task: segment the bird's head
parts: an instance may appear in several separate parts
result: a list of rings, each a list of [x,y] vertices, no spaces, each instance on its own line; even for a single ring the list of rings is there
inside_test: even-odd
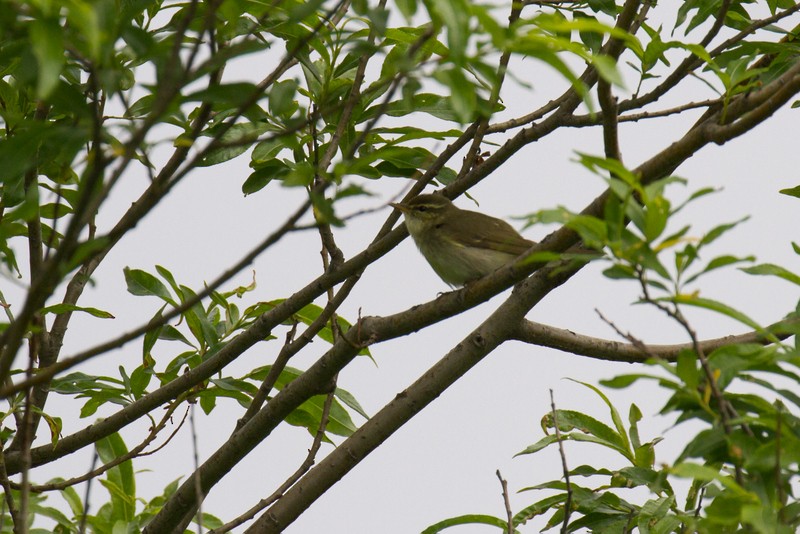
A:
[[[421,194],[404,203],[389,203],[395,208],[402,212],[405,218],[407,227],[412,236],[422,233],[440,224],[445,220],[445,216],[453,211],[458,209],[450,200],[441,195],[435,194]]]

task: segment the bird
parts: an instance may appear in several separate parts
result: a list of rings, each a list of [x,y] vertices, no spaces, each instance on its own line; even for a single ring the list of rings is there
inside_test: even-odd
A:
[[[520,235],[510,224],[502,220],[479,212],[462,209],[440,194],[421,194],[405,202],[388,203],[403,214],[406,228],[422,254],[439,277],[451,287],[460,287],[487,275],[518,257],[537,243]]]

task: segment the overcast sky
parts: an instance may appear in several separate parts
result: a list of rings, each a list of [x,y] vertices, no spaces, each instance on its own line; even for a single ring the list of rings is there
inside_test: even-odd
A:
[[[518,343],[509,343],[499,348],[387,441],[309,509],[287,532],[413,533],[447,517],[470,513],[505,514],[495,471],[499,468],[513,491],[562,476],[556,448],[516,459],[511,456],[543,437],[539,421],[550,409],[550,388],[559,408],[585,411],[608,423],[608,412],[593,393],[566,378],[593,383],[620,373],[656,371],[648,368],[597,361]],[[179,282],[198,288],[234,262],[302,202],[304,193],[274,185],[245,198],[240,186],[249,173],[247,156],[231,162],[194,172],[106,258],[81,304],[108,310],[117,317],[98,335],[96,319],[76,317],[63,354],[68,355],[141,323],[155,313],[160,301],[128,295],[121,270],[125,266],[152,271],[157,263],[170,269]],[[696,236],[716,225],[750,215],[751,219],[720,240],[709,252],[755,256],[800,272],[790,241],[797,240],[797,200],[777,193],[798,184],[796,125],[799,111],[787,108],[751,134],[720,147],[707,147],[675,173],[689,180],[689,186],[670,186],[669,196],[677,202],[701,187],[712,186],[723,190],[688,207],[672,228],[691,222]],[[513,217],[560,205],[579,211],[602,191],[605,184],[574,161],[576,151],[600,155],[603,150],[599,129],[562,131],[528,147],[471,191],[481,207],[462,197],[456,204],[501,217],[520,227]],[[652,343],[686,343],[686,335],[657,312],[633,303],[639,295],[635,285],[604,279],[601,265],[592,265],[551,294],[528,315],[532,320],[603,338],[618,339],[594,309],[643,340]],[[339,385],[353,393],[372,415],[452,348],[501,303],[507,294],[413,335],[370,347],[377,365],[361,357],[340,374]],[[394,314],[448,290],[408,239],[366,271],[340,313],[353,323],[358,316]],[[306,431],[283,424],[211,492],[203,509],[227,521],[250,507],[256,499],[268,495],[303,459],[312,440]],[[312,232],[290,234],[253,265],[258,287],[248,302],[287,297],[320,273],[319,237]],[[797,289],[785,283],[728,269],[703,281],[702,294],[740,308],[762,323],[774,322],[795,307]],[[641,425],[641,439],[666,438],[656,449],[658,461],[671,461],[686,441],[684,428],[670,429],[671,418],[654,417],[669,395],[651,384],[606,392],[626,419],[630,402],[636,402],[646,416]],[[630,169],[677,140],[698,115],[620,125],[622,154]],[[136,462],[138,490],[147,498],[159,493],[168,482],[192,472],[188,427],[164,451]],[[509,83],[503,95],[507,117],[520,115],[560,95],[562,84],[539,62],[514,60],[510,71],[535,83],[532,91]],[[198,417],[202,461],[225,440],[241,412],[238,404],[223,400],[210,417]],[[389,214],[391,208],[355,219],[334,233],[347,259],[363,249]],[[148,181],[144,174],[123,180],[98,224],[102,228],[116,219]],[[381,205],[408,185],[401,178],[376,181],[358,180],[378,196],[342,204],[343,211]],[[690,311],[689,316],[702,339],[742,332],[745,328],[721,317]],[[621,461],[596,446],[566,443],[569,467],[588,463],[622,467]],[[276,342],[259,345],[235,363],[236,374],[272,362],[280,345]],[[142,351],[140,340],[90,364],[114,371],[119,364],[135,367]],[[319,340],[290,364],[304,369],[328,347]],[[74,422],[75,405],[53,396],[47,410]],[[72,455],[73,473],[64,473],[61,462],[55,463],[61,476],[74,476],[89,468],[88,452]],[[685,87],[680,98],[697,101],[713,95],[700,83]],[[512,494],[515,512],[546,495],[542,493]],[[167,342],[156,347],[158,361],[167,361],[184,348]],[[525,236],[537,241],[555,228],[538,226],[525,230]],[[247,270],[222,289],[250,283],[253,273]],[[492,532],[490,527],[460,527],[453,533]]]

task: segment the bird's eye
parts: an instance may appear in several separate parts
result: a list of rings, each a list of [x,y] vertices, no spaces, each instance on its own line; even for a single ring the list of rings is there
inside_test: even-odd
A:
[[[428,209],[428,207],[426,206],[418,206],[417,209],[420,212],[426,212]]]

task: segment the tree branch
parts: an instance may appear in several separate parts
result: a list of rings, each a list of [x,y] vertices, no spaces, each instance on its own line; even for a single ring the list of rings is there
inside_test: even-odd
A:
[[[565,282],[581,268],[558,262],[539,269],[533,276],[518,284],[511,296],[475,330],[468,335],[408,388],[399,394],[315,467],[263,515],[247,532],[269,533],[282,531],[323,493],[340,479],[391,435],[497,347],[510,337],[515,323],[522,319],[527,310],[551,291]],[[381,319],[369,318],[361,329],[383,340],[389,332],[381,333],[375,332],[384,328],[393,330],[392,317]],[[451,296],[465,291],[463,298],[468,298],[469,291],[461,290],[443,295],[437,302],[445,302]],[[504,268],[482,279],[496,278]],[[305,377],[304,374],[286,387],[292,386]],[[273,402],[286,392],[285,387]]]
[[[693,343],[687,343],[663,345],[657,344],[646,344],[646,352],[632,343],[626,343],[583,335],[568,330],[533,322],[524,319],[512,333],[512,339],[530,344],[557,349],[568,353],[600,360],[628,363],[642,363],[654,357],[669,361],[676,361],[679,352],[693,349]],[[765,332],[751,332],[698,341],[700,348],[707,353],[728,345],[747,343],[771,344],[773,336],[783,340],[792,336],[796,328],[800,323],[800,319],[793,318],[774,323],[767,328]]]

